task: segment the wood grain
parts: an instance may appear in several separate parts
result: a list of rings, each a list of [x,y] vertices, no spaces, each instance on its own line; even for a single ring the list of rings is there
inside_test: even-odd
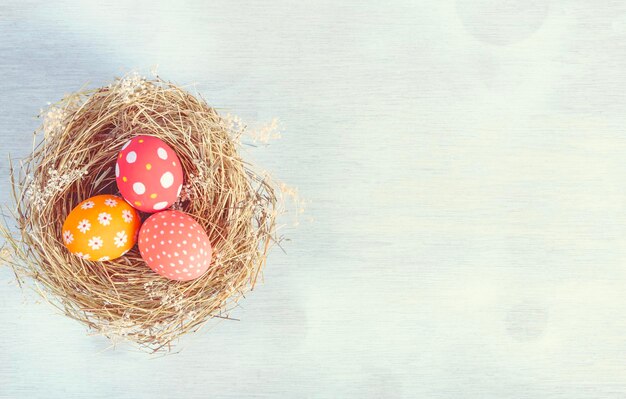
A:
[[[180,354],[154,359],[123,347],[109,352],[105,340],[87,336],[80,326],[6,283],[0,294],[0,398],[298,397],[311,398],[624,398],[625,394],[626,270],[625,180],[626,6],[618,2],[492,0],[293,2],[216,1],[49,2],[5,0],[0,6],[0,202],[8,201],[7,157],[28,154],[39,108],[88,82],[96,86],[132,69],[147,71],[156,64],[162,77],[196,87],[211,104],[249,120],[264,122],[279,116],[284,127],[283,138],[266,147],[246,147],[242,155],[299,189],[310,205],[298,229],[285,218],[286,255],[276,250],[271,257],[262,283],[233,315],[241,321],[216,323],[180,343]],[[3,269],[0,278],[10,284],[11,274]]]

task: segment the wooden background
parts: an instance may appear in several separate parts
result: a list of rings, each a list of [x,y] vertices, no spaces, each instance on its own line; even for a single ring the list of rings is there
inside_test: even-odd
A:
[[[17,157],[28,154],[39,108],[88,82],[95,87],[135,68],[144,73],[156,64],[160,75],[181,84],[193,84],[211,104],[251,121],[266,122],[277,116],[283,122],[283,138],[264,148],[244,147],[243,156],[297,188],[310,203],[298,229],[286,217],[287,253],[273,251],[263,281],[233,315],[242,321],[211,324],[211,328],[182,340],[177,354],[156,358],[124,348],[108,351],[105,339],[87,336],[82,327],[18,290],[8,269],[0,270],[0,398],[232,398],[255,397],[318,398],[622,398],[626,396],[626,128],[626,5],[620,2],[576,0],[210,1],[41,1],[3,0],[0,4],[0,203],[8,202],[7,154]]]

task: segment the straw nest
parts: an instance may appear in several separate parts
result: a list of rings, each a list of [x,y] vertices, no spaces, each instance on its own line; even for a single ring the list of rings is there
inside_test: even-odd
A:
[[[91,331],[113,338],[123,338],[151,351],[168,350],[175,339],[188,332],[196,330],[212,317],[228,317],[228,311],[244,293],[253,288],[263,267],[269,247],[275,240],[276,194],[268,178],[257,174],[240,158],[237,151],[241,129],[220,115],[203,100],[175,85],[156,78],[147,80],[136,75],[130,75],[102,88],[72,94],[50,107],[40,131],[45,133],[44,140],[35,140],[33,153],[17,165],[11,161],[11,179],[15,203],[0,230],[5,240],[5,259],[12,267],[21,286],[29,280],[42,296],[68,316],[88,326]],[[116,155],[124,143],[137,134],[154,135],[167,143],[178,153],[185,175],[185,183],[181,196],[173,208],[189,213],[205,228],[214,248],[213,264],[204,276],[189,282],[170,281],[151,271],[142,259],[136,246],[124,256],[113,261],[95,262],[83,260],[69,253],[61,242],[61,229],[65,218],[80,201],[97,194],[118,194],[114,173]]]

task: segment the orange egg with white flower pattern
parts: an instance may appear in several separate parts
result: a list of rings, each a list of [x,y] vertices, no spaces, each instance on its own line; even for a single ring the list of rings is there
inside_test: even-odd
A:
[[[122,256],[135,245],[141,222],[140,216],[136,210],[121,198],[113,195],[98,195],[82,202],[70,212],[64,223],[62,233],[62,241],[70,252],[84,259],[100,261],[111,260]]]

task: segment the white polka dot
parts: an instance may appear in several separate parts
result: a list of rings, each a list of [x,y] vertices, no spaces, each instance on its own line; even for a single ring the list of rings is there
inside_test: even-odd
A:
[[[166,172],[161,176],[160,181],[162,187],[167,189],[168,188],[172,186],[174,182],[174,177],[172,173],[170,172]]]
[[[153,207],[154,210],[161,210],[167,207],[168,203],[166,202],[158,202],[160,203],[156,203]]]
[[[133,184],[133,189],[136,194],[141,195],[145,193],[145,188],[144,184],[140,182],[137,182]]]
[[[119,165],[116,161],[115,170],[115,176],[118,177],[119,177],[120,174]]]
[[[181,266],[184,262],[183,260],[179,260],[178,262]]]
[[[181,186],[180,184],[177,190],[177,196],[180,196],[182,188],[182,184]]]
[[[167,151],[164,149],[160,147],[159,147],[157,151],[158,157],[164,160],[166,160],[168,158]]]
[[[134,163],[137,159],[137,154],[133,151],[132,151],[128,153],[126,157],[126,161],[130,164]]]
[[[130,144],[132,140],[129,140],[123,145],[122,150],[126,149]]]

